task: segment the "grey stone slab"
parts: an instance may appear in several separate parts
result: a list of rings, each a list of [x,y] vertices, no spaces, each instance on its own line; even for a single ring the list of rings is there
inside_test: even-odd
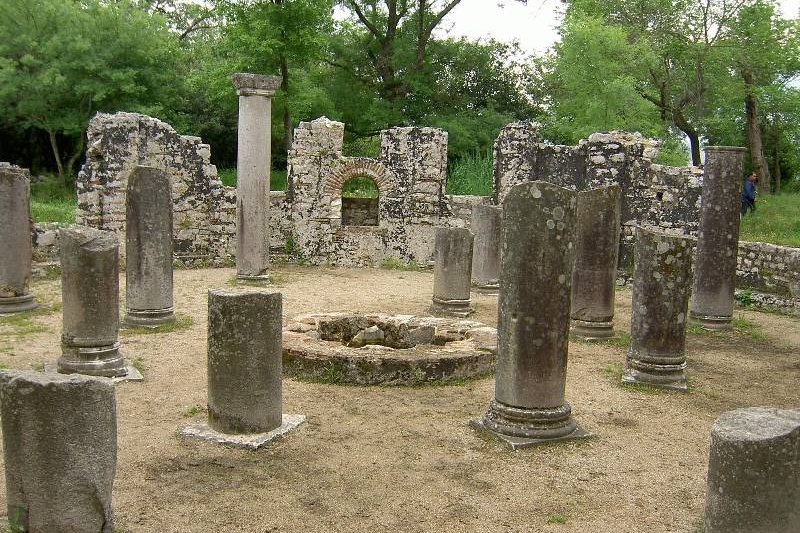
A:
[[[130,361],[125,360],[125,374],[120,376],[116,376],[109,378],[113,384],[127,382],[144,382],[144,377],[138,369],[132,365]],[[58,373],[57,364],[46,363],[43,368],[44,373]]]
[[[297,427],[305,421],[305,415],[295,414],[283,414],[280,426],[268,432],[252,434],[228,434],[217,431],[210,427],[207,422],[199,422],[185,427],[179,432],[182,437],[190,438],[232,447],[256,450],[276,440]]]

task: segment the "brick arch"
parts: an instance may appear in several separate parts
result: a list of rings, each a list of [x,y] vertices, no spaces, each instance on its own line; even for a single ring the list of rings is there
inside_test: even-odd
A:
[[[326,181],[326,189],[331,195],[335,196],[340,194],[345,183],[355,177],[368,177],[374,182],[378,190],[380,196],[388,195],[394,190],[395,186],[387,177],[387,173],[385,168],[381,163],[376,160],[368,158],[349,158],[342,161],[335,166],[330,173]]]

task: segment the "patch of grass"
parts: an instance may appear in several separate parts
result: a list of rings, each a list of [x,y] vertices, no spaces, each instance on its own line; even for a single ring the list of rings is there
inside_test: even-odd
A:
[[[287,178],[287,171],[284,169],[272,169],[270,173],[270,191],[283,191],[287,190],[288,183]],[[218,176],[224,185],[231,187],[235,187],[237,184],[237,174],[235,168],[226,168],[224,169],[218,169]]]
[[[613,385],[622,388],[650,394],[661,394],[666,392],[670,392],[670,389],[664,389],[645,384],[633,383],[626,383],[622,382],[622,377],[624,369],[624,364],[617,362],[612,362],[602,366],[602,372],[610,382]]]
[[[162,324],[156,327],[123,327],[121,330],[121,334],[126,336],[135,335],[159,333],[169,333],[190,328],[194,323],[193,319],[190,316],[179,313],[177,313],[175,322],[166,324]]]
[[[752,292],[753,291],[749,290],[736,291],[735,298],[736,302],[743,307],[748,308],[752,305],[753,301],[752,300]]]
[[[356,385],[345,382],[346,376],[346,369],[339,361],[329,360],[321,370],[321,372],[315,376],[294,376],[294,379],[304,382],[328,384],[351,385]]]
[[[42,305],[32,310],[13,314],[0,316],[0,339],[11,337],[22,337],[32,335],[49,331],[49,328],[34,321],[34,317],[52,314],[53,310],[52,306]]]
[[[342,192],[342,197],[351,198],[378,198],[379,194],[378,188],[370,178],[357,176],[349,180],[343,185]]]
[[[425,266],[415,260],[413,260],[407,263],[397,258],[391,257],[387,257],[381,261],[380,268],[388,270],[413,271],[420,271],[427,270]]]
[[[131,362],[131,365],[143,375],[145,374],[146,366],[145,366],[143,358],[140,356],[135,356]]]
[[[756,341],[765,341],[767,338],[761,326],[747,319],[742,315],[733,317],[732,322],[734,332],[747,336]]]
[[[756,203],[757,209],[755,213],[749,214],[742,218],[740,226],[740,240],[765,242],[796,247],[800,247],[800,192],[793,192],[776,195],[760,195]]]
[[[567,516],[561,513],[555,513],[547,516],[546,523],[553,524],[565,524],[567,521]]]
[[[474,151],[466,154],[457,160],[448,165],[448,173],[446,185],[447,194],[488,196],[492,194],[493,166],[493,159],[491,151],[487,150],[486,152]]]
[[[9,367],[6,363],[0,362],[0,370],[4,370],[9,368]]]
[[[188,418],[193,417],[200,413],[202,408],[196,404],[192,404],[185,409],[182,413],[182,416]]]
[[[74,223],[77,200],[76,192],[72,186],[65,185],[57,176],[47,175],[44,180],[31,184],[31,199],[30,206],[32,218],[36,222],[49,222]]]

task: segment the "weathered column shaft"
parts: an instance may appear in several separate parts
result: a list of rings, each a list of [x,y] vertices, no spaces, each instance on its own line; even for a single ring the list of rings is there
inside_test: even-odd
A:
[[[237,276],[241,279],[266,279],[269,259],[269,218],[271,151],[271,97],[282,81],[280,77],[245,73],[236,73],[231,78],[239,96],[237,175]]]
[[[31,259],[32,251],[29,203],[30,199],[30,185],[29,172],[19,167],[0,162],[0,314],[19,312],[35,308],[36,304],[28,288],[31,271]]]
[[[471,229],[475,236],[472,263],[472,277],[473,283],[477,288],[497,293],[499,286],[502,215],[502,210],[499,206],[487,205],[477,205],[472,208],[471,221]]]
[[[44,374],[31,372],[7,372],[0,375],[0,398],[2,405],[2,430],[5,461],[6,489],[9,521],[13,531],[95,533],[112,531],[112,489],[116,464],[116,433],[115,390],[109,380],[77,375]]]
[[[787,533],[800,531],[800,409],[789,410],[753,407],[724,412],[712,426],[706,497],[704,533]]]
[[[577,427],[565,398],[571,279],[574,258],[577,197],[575,192],[545,182],[535,181],[515,185],[509,191],[503,203],[503,218],[500,289],[498,312],[498,349],[496,369],[495,398],[483,419],[475,424],[509,442],[507,437],[528,439],[524,444],[510,442],[512,446],[530,445],[543,440],[570,438],[587,435]]]
[[[435,313],[456,316],[468,316],[472,311],[470,304],[471,274],[474,236],[470,231],[464,228],[438,228],[436,234],[436,256],[434,270],[433,301],[432,309]]]
[[[119,350],[119,263],[118,254],[119,244],[115,233],[78,226],[59,230],[62,288],[63,328],[61,345],[62,355],[58,362],[58,371],[64,373],[78,373],[102,376],[122,376],[126,374],[125,364]]]
[[[730,329],[733,311],[740,217],[741,195],[745,149],[737,147],[711,146],[705,149],[706,155],[697,249],[695,256],[695,268],[691,310],[691,317],[708,329]]]
[[[607,338],[613,336],[613,323],[620,227],[620,190],[617,184],[605,187],[588,190],[578,194],[576,243],[575,262],[572,276],[571,305],[572,330],[574,334],[588,339],[599,338]]]
[[[686,390],[687,386],[686,376],[685,331],[691,280],[692,242],[690,238],[663,234],[636,227],[634,278],[632,296],[631,341],[622,382],[644,383],[656,386]]]
[[[126,205],[126,305],[125,325],[133,326],[153,326],[174,321],[172,247],[173,210],[170,178],[164,171],[151,167],[137,166],[128,178]]]
[[[208,401],[209,427],[223,433],[234,434],[267,432],[280,426],[282,422],[282,297],[280,293],[263,291],[250,292],[219,289],[210,289],[209,293],[208,344]]]

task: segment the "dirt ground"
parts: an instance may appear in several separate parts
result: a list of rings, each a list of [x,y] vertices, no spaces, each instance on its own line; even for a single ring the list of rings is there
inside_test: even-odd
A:
[[[175,309],[194,320],[189,328],[168,333],[123,335],[124,354],[144,362],[146,382],[119,384],[117,391],[119,457],[113,496],[117,527],[124,532],[290,532],[356,531],[517,532],[694,532],[702,518],[710,425],[721,412],[744,406],[798,407],[800,403],[800,319],[748,311],[736,311],[754,325],[726,334],[689,333],[688,346],[691,393],[653,393],[616,385],[626,349],[622,344],[570,343],[567,395],[578,422],[596,436],[588,441],[550,445],[514,452],[479,437],[466,422],[483,414],[493,394],[493,377],[458,385],[405,388],[343,386],[283,380],[284,412],[306,414],[307,422],[284,439],[255,453],[178,439],[176,432],[193,418],[206,416],[206,288],[229,285],[233,269],[175,271]],[[303,312],[353,311],[426,314],[433,283],[432,273],[363,269],[338,269],[277,265],[275,270],[284,299],[284,317]],[[11,368],[33,369],[58,358],[61,314],[59,282],[39,280],[32,291],[52,310],[33,319],[47,330],[16,336],[14,328],[0,325],[0,362]],[[478,320],[496,326],[497,297],[474,295]],[[617,291],[616,328],[629,332],[630,290]],[[0,509],[5,510],[4,488]]]

